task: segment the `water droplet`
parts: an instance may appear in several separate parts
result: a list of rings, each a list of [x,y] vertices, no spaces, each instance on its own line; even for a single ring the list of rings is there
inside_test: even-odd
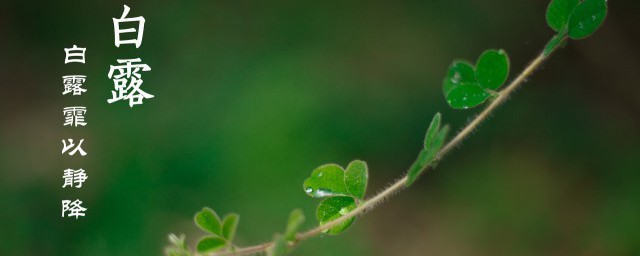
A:
[[[455,76],[452,76],[451,81],[454,83],[459,83],[460,79],[461,81],[461,76],[459,72],[457,72],[453,75]]]
[[[334,193],[332,191],[323,189],[317,189],[315,193],[313,194],[318,197],[323,197],[327,196],[334,195]]]

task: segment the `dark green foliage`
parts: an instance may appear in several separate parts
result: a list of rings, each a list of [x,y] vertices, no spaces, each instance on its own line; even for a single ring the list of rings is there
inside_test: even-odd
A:
[[[555,31],[558,32],[550,41],[545,48],[544,55],[547,56],[566,42],[567,37],[573,39],[577,40],[585,38],[594,33],[603,23],[607,13],[607,0],[553,0],[548,7],[546,15],[548,25]]]
[[[447,101],[450,106],[455,109],[465,109],[474,107],[482,103],[492,95],[492,91],[498,89],[507,80],[509,69],[509,60],[507,54],[502,50],[486,50],[479,58],[475,67],[465,61],[454,61],[450,67],[443,82],[443,91]]]
[[[316,212],[316,216],[318,221],[323,224],[336,219],[356,208],[364,197],[368,181],[368,169],[365,162],[358,160],[354,160],[348,165],[346,170],[335,164],[327,164],[319,167],[312,171],[311,176],[305,180],[303,187],[304,191],[310,196],[318,198],[326,198],[319,205]],[[346,221],[330,229],[323,231],[329,234],[337,234],[347,229],[356,218],[351,218]]]

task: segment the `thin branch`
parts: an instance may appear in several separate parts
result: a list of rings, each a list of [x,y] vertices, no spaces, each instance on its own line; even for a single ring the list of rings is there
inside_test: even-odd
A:
[[[459,145],[475,129],[485,120],[489,117],[492,112],[500,105],[505,102],[514,91],[526,81],[528,77],[532,75],[534,71],[538,69],[548,56],[541,52],[506,88],[498,92],[498,96],[493,99],[485,109],[468,124],[440,150],[436,156],[436,162],[440,160],[453,149]],[[386,189],[367,200],[348,213],[334,220],[302,233],[296,234],[296,241],[290,245],[295,246],[301,242],[316,236],[329,229],[351,218],[358,216],[375,207],[398,192],[404,189],[407,181],[407,176],[405,175]],[[272,245],[272,241],[258,245],[248,247],[238,248],[232,252],[228,252],[212,253],[213,256],[232,256],[250,255],[266,251]],[[426,173],[433,166],[429,165],[422,170],[422,173]]]
[[[500,105],[506,101],[512,92],[525,82],[528,77],[541,65],[548,56],[542,53],[532,61],[516,79],[511,82],[508,86],[499,92],[497,97],[478,115],[462,130],[440,150],[436,157],[437,161],[441,159],[454,148],[457,146],[481,123]]]
[[[218,252],[210,255],[219,256],[229,256],[234,255],[232,256],[250,255],[262,252],[264,252],[274,243],[272,242],[269,242],[265,243],[253,246],[238,248],[233,251],[222,252]]]

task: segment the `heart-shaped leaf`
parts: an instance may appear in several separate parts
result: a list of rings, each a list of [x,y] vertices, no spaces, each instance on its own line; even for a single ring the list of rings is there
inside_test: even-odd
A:
[[[486,89],[494,90],[498,88],[507,80],[509,71],[509,60],[505,50],[486,50],[479,58],[476,65],[475,77],[480,86]]]
[[[349,193],[353,196],[358,198],[363,199],[365,194],[367,185],[368,177],[368,169],[366,163],[363,161],[357,160],[353,160],[347,167],[345,174],[345,184]]]
[[[443,86],[443,91],[445,95],[449,94],[452,90],[462,85],[467,84],[472,84],[476,83],[475,76],[475,71],[472,65],[467,62],[458,60],[453,62],[448,71],[447,76],[444,81]]]
[[[223,239],[219,237],[211,236],[210,236],[202,238],[198,243],[196,248],[198,252],[203,253],[211,252],[219,250],[225,247],[227,242]]]
[[[474,107],[479,105],[489,98],[490,94],[484,89],[480,87],[476,83],[472,84],[466,84],[458,87],[450,91],[450,93],[446,95],[447,101],[450,106],[455,109],[466,109]]]
[[[573,12],[578,5],[580,0],[552,0],[547,9],[546,15],[546,19],[549,26],[555,31],[559,32],[564,29],[567,25],[570,17]]]
[[[317,168],[312,172],[310,177],[305,180],[303,184],[303,188],[307,194],[313,197],[326,197],[340,195],[350,195],[344,181],[345,173],[342,167],[335,164],[327,164]]]
[[[235,235],[239,220],[239,215],[234,213],[232,213],[225,216],[223,221],[222,230],[222,234],[225,239],[230,243],[233,241]]]
[[[337,196],[335,197],[331,197],[323,200],[319,205],[316,212],[316,216],[321,226],[331,221],[339,218],[345,215],[357,207],[353,197]],[[349,228],[355,219],[355,217],[352,217],[333,227],[329,229],[322,231],[328,234],[334,235],[342,232]]]
[[[205,231],[218,236],[222,236],[222,224],[218,216],[211,208],[205,207],[201,211],[197,213],[194,219],[196,225]]]
[[[305,218],[303,213],[300,209],[296,209],[291,212],[288,222],[284,237],[287,241],[293,241],[297,238],[295,236],[298,229],[300,225],[304,222]]]
[[[602,25],[607,13],[607,0],[584,0],[577,6],[569,18],[568,29],[568,35],[573,39],[581,39],[587,37],[593,33]]]

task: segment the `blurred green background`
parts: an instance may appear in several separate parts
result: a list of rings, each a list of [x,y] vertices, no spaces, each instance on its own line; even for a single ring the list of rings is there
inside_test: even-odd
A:
[[[445,121],[458,130],[479,110],[456,111],[447,107],[440,86],[448,65],[457,57],[474,61],[485,48],[505,48],[512,60],[512,77],[540,51],[552,34],[544,19],[547,1],[468,0],[398,1],[170,1],[129,1],[130,16],[144,16],[147,21],[142,48],[114,46],[112,18],[121,16],[123,1],[3,1],[0,5],[0,72],[2,79],[0,137],[0,255],[161,255],[168,233],[185,233],[192,245],[202,234],[191,221],[195,212],[208,205],[220,213],[236,212],[241,215],[237,243],[244,246],[266,241],[283,229],[290,209],[302,208],[308,219],[303,228],[313,228],[316,200],[303,194],[302,182],[316,166],[331,162],[345,165],[353,159],[364,159],[370,166],[370,195],[401,175],[415,158],[432,115],[441,110]],[[301,244],[293,255],[640,255],[640,85],[640,47],[640,1],[610,1],[609,17],[596,35],[560,50],[523,88],[468,140],[415,185],[357,221],[349,231],[337,237],[320,237]],[[117,58],[140,58],[153,69],[144,74],[142,88],[156,97],[131,109],[125,101],[107,105],[113,86],[106,73]],[[79,97],[62,96],[62,75],[87,74],[86,93]],[[63,127],[62,107],[87,106],[87,127]],[[62,189],[62,171],[67,168],[84,168],[90,177],[81,189]],[[82,199],[88,216],[79,220],[60,219],[60,200]],[[86,157],[60,156],[62,138],[85,138]],[[64,64],[64,48],[76,44],[87,49],[87,64]]]

